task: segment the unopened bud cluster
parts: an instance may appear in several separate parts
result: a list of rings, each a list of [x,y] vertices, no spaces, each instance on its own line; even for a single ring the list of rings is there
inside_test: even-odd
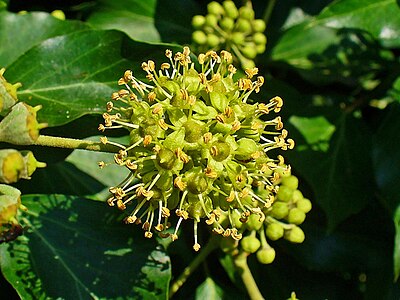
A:
[[[253,92],[259,92],[265,78],[257,76],[258,68],[247,69],[245,78],[234,79],[235,68],[231,63],[233,55],[223,50],[218,54],[212,50],[197,57],[201,70],[196,70],[191,60],[189,47],[184,47],[183,51],[174,54],[168,49],[165,53],[168,61],[157,66],[152,60],[142,63],[142,68],[146,73],[147,83],[140,81],[129,69],[119,81],[123,88],[112,95],[112,101],[108,102],[103,124],[98,125],[101,132],[116,128],[127,128],[130,133],[130,145],[121,145],[102,137],[101,142],[118,146],[122,149],[114,157],[115,163],[130,170],[129,176],[118,185],[110,188],[111,196],[107,203],[127,212],[126,223],[142,224],[146,237],[152,237],[154,232],[164,237],[178,238],[178,229],[183,221],[192,220],[194,228],[194,249],[199,250],[197,231],[198,224],[203,218],[215,233],[238,240],[242,238],[241,224],[252,218],[266,218],[264,211],[269,212],[276,198],[280,176],[288,169],[282,157],[272,158],[266,153],[273,149],[291,149],[294,145],[293,140],[289,139],[279,116],[265,120],[272,113],[278,113],[284,103],[280,97],[275,97],[266,103],[253,103],[249,98]],[[171,225],[171,216],[174,212],[178,218],[176,225]],[[108,163],[100,162],[98,166],[103,167]],[[253,189],[263,191],[258,195]]]
[[[264,53],[267,40],[263,33],[266,26],[263,20],[254,18],[254,11],[250,1],[238,9],[233,1],[226,0],[221,4],[215,1],[209,3],[207,7],[208,12],[207,16],[197,15],[192,18],[192,24],[195,30],[192,35],[192,39],[199,51],[205,51],[209,49],[217,50],[224,49],[231,51],[240,62],[243,68],[250,68],[254,67],[253,59],[259,54]]]
[[[305,237],[304,233],[298,225],[302,224],[306,218],[306,213],[310,211],[312,206],[310,200],[306,199],[298,188],[298,179],[291,172],[290,168],[286,169],[277,171],[277,180],[275,181],[277,192],[275,200],[270,207],[261,208],[261,213],[251,215],[246,219],[241,219],[237,216],[236,226],[243,233],[243,237],[240,243],[232,239],[226,239],[221,241],[221,247],[223,251],[231,254],[236,255],[243,251],[249,253],[255,253],[259,262],[265,264],[273,263],[276,254],[274,249],[269,243],[283,238],[292,243],[302,243]],[[263,189],[255,188],[255,194],[262,197],[265,192]]]
[[[30,177],[37,168],[46,167],[45,163],[38,162],[31,151],[18,151],[14,149],[0,149],[0,183],[5,183],[0,185],[0,243],[10,241],[14,239],[22,233],[22,228],[17,219],[18,210],[22,207],[20,200],[20,190],[8,185],[16,182],[21,179],[30,179]],[[19,145],[30,145],[35,143],[39,136],[39,130],[48,125],[38,122],[36,118],[37,111],[41,108],[40,106],[32,107],[22,102],[18,102],[17,93],[17,89],[22,85],[19,83],[11,84],[4,77],[5,70],[3,67],[0,71],[0,115],[4,116],[0,122],[0,142]]]

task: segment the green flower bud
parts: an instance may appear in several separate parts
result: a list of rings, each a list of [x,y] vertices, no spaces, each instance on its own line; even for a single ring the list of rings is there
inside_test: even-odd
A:
[[[306,198],[302,198],[304,199],[299,199],[296,203],[296,207],[300,210],[305,213],[308,213],[312,208],[312,204],[310,200]]]
[[[176,159],[177,159],[174,153],[170,150],[166,148],[162,148],[157,154],[157,159],[158,165],[164,169],[168,170],[172,170],[175,164]]]
[[[258,54],[264,53],[266,48],[265,44],[261,44],[263,45],[256,45],[256,50]]]
[[[229,156],[231,152],[230,145],[224,142],[218,142],[214,143],[210,150],[210,153],[211,155],[215,160],[220,162],[224,160]]]
[[[38,110],[40,110],[41,106],[32,107],[24,103],[20,102],[13,106],[10,112],[6,116],[0,123],[0,141],[1,141],[18,145],[29,145],[34,144],[39,136],[39,130],[47,126],[47,124],[41,123],[39,124],[36,119],[36,114]]]
[[[253,140],[247,138],[243,138],[238,141],[238,147],[236,151],[235,152],[235,157],[240,160],[246,160],[251,159],[252,155],[257,152],[259,148],[256,142]]]
[[[208,188],[208,183],[205,175],[197,168],[196,169],[189,172],[188,171],[187,180],[187,189],[193,194],[200,194],[205,192]]]
[[[252,21],[252,25],[253,31],[258,32],[264,32],[266,28],[266,24],[265,24],[264,20],[260,19],[255,19],[257,20]]]
[[[250,59],[254,59],[256,57],[257,53],[256,49],[255,49],[254,45],[247,45],[240,50],[242,50],[242,54],[246,57]]]
[[[299,190],[295,190],[293,193],[292,200],[295,204],[296,203],[300,200],[304,198],[302,192]]]
[[[251,31],[251,24],[248,20],[239,18],[236,24],[236,30],[238,30],[240,32],[246,33]]]
[[[251,231],[254,230],[258,230],[262,227],[263,221],[264,223],[265,218],[264,214],[251,214],[248,219],[247,223],[246,224],[247,229]]]
[[[304,222],[306,216],[304,212],[301,210],[297,208],[292,208],[289,212],[288,216],[287,217],[288,222],[294,224],[298,225]]]
[[[249,6],[244,6],[239,9],[239,16],[244,19],[249,20],[253,20],[254,18],[254,10]]]
[[[236,19],[238,16],[238,10],[234,2],[232,1],[224,1],[223,4],[224,9],[227,16],[233,19]]]
[[[42,168],[46,167],[46,163],[40,162],[38,162],[31,151],[21,151],[20,153],[22,154],[24,162],[24,168],[22,172],[21,173],[20,178],[26,179],[30,179],[30,176],[34,173],[37,168]]]
[[[258,32],[253,35],[253,41],[254,41],[256,45],[265,45],[267,43],[267,39],[265,35],[262,33]]]
[[[269,223],[266,229],[266,234],[269,239],[273,241],[277,240],[283,237],[284,235],[284,230],[283,226],[279,223],[271,223],[270,225]]]
[[[207,5],[207,9],[208,13],[216,15],[220,15],[224,14],[224,10],[220,3],[216,2],[217,1],[212,1]]]
[[[184,123],[183,126],[185,129],[185,141],[189,142],[190,143],[194,143],[200,140],[206,132],[206,128],[204,123],[200,121],[198,121],[191,119]]]
[[[208,46],[212,48],[217,46],[218,44],[219,46],[220,41],[219,37],[217,35],[213,34],[208,34],[207,37],[207,42]]]
[[[277,195],[278,199],[285,202],[288,202],[292,200],[293,193],[293,189],[290,188],[290,187],[283,185],[282,184],[279,188]]]
[[[279,202],[275,202],[272,207],[271,214],[274,218],[279,219],[281,219],[287,216],[289,212],[289,209],[287,203],[281,202],[277,201]]]
[[[281,184],[289,188],[294,191],[295,190],[297,190],[298,186],[298,178],[293,175],[290,175],[292,176],[282,178]]]
[[[217,16],[213,15],[214,14],[210,14],[206,16],[205,17],[205,25],[206,25],[210,27],[215,28],[217,26],[218,20]]]
[[[266,248],[261,248],[261,249],[257,251],[256,256],[257,256],[257,260],[262,264],[269,264],[273,262],[275,258],[276,254],[274,248],[270,247],[264,247]]]
[[[289,230],[285,231],[284,238],[289,241],[293,243],[301,243],[304,241],[305,237],[305,235],[302,229],[296,226]]]
[[[234,28],[235,24],[234,20],[230,18],[226,17],[222,19],[219,23],[221,28],[226,31],[230,31]]]
[[[195,29],[199,29],[205,24],[206,20],[204,16],[200,15],[195,15],[192,20],[192,25]]]
[[[17,89],[22,86],[20,83],[12,84],[8,82],[7,81],[3,76],[5,69],[1,67],[0,72],[0,112],[6,112],[18,101],[17,96]]]
[[[12,222],[15,218],[17,214],[18,209],[21,204],[20,196],[21,194],[19,190],[13,187],[8,185],[0,184],[0,225],[5,224]]]
[[[2,149],[0,152],[0,182],[5,183],[13,183],[17,182],[21,175],[24,169],[24,159],[22,155],[16,150],[12,149]]]
[[[242,45],[245,41],[245,35],[241,32],[233,32],[231,35],[231,40],[234,44],[238,45]]]
[[[260,248],[261,244],[261,242],[254,236],[247,236],[243,238],[242,239],[240,243],[242,248],[245,252],[251,253],[254,253]]]
[[[196,43],[200,45],[206,44],[207,42],[207,37],[205,33],[203,31],[197,30],[198,31],[194,31],[192,35],[192,40]]]

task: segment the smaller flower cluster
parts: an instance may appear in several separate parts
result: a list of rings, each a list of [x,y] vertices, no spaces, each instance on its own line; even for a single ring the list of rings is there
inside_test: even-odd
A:
[[[298,189],[298,180],[291,172],[290,168],[278,171],[279,177],[276,181],[277,197],[271,206],[266,208],[262,208],[259,215],[251,215],[246,222],[238,221],[237,226],[244,236],[240,242],[228,238],[221,240],[220,246],[223,251],[232,255],[236,255],[243,251],[247,253],[255,253],[259,262],[265,264],[273,263],[276,254],[274,248],[269,244],[268,240],[273,242],[282,238],[293,243],[302,243],[305,238],[304,231],[298,226],[304,222],[306,215],[311,209],[312,205],[309,199],[305,198],[302,193]],[[255,194],[262,197],[265,192],[261,189],[256,189]]]
[[[129,129],[130,145],[119,145],[102,136],[101,141],[106,144],[114,144],[122,149],[114,157],[115,163],[128,169],[130,173],[124,181],[110,189],[111,196],[107,204],[129,212],[125,219],[126,223],[142,224],[146,237],[151,238],[155,232],[176,241],[181,223],[186,220],[193,220],[194,236],[194,250],[200,250],[197,231],[198,224],[203,218],[215,233],[239,241],[244,235],[240,225],[257,218],[265,219],[265,214],[270,212],[278,192],[279,175],[288,169],[282,156],[271,158],[266,154],[273,149],[292,149],[295,141],[289,139],[279,116],[264,120],[271,113],[279,113],[283,104],[281,97],[274,97],[266,103],[253,103],[249,98],[253,92],[259,92],[265,78],[257,76],[258,68],[247,69],[245,78],[233,79],[237,69],[232,65],[232,55],[223,49],[218,55],[214,50],[198,55],[199,72],[192,63],[189,48],[184,46],[183,51],[174,54],[169,50],[165,51],[168,62],[161,63],[159,69],[152,60],[141,63],[148,82],[142,82],[129,69],[118,82],[124,88],[112,94],[112,101],[107,102],[107,112],[103,114],[104,124],[99,124],[99,130],[103,132],[115,128]],[[170,230],[173,209],[178,219],[174,230]],[[107,164],[101,161],[99,166],[103,167]]]
[[[10,241],[14,239],[22,233],[22,228],[17,219],[19,209],[23,207],[20,200],[20,190],[8,185],[16,182],[21,179],[30,179],[30,177],[37,168],[46,167],[45,163],[38,162],[31,151],[18,151],[14,149],[0,149],[0,183],[6,184],[0,184],[0,243]],[[39,130],[48,124],[38,123],[36,115],[41,106],[32,107],[22,102],[18,102],[17,93],[17,89],[22,85],[19,83],[11,84],[4,77],[5,70],[3,67],[0,71],[0,115],[5,115],[0,122],[0,142],[21,145],[31,145],[39,138]]]
[[[192,35],[192,39],[199,51],[204,51],[207,49],[212,49],[216,50],[225,49],[232,51],[239,60],[243,68],[252,68],[255,66],[253,60],[257,54],[264,53],[267,40],[263,33],[266,26],[263,20],[254,18],[254,11],[249,0],[246,4],[238,9],[233,1],[226,0],[221,4],[214,1],[209,3],[207,7],[208,12],[207,16],[197,15],[192,18],[192,24],[195,29]]]

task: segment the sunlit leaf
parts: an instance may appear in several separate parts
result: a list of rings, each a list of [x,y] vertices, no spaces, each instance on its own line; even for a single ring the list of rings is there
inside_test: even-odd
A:
[[[160,41],[160,36],[155,26],[154,15],[157,1],[153,0],[143,1],[139,0],[117,1],[106,1],[102,0],[96,7],[96,10],[91,14],[88,20],[89,23],[98,28],[105,29],[116,29],[124,32],[133,39],[155,42]]]
[[[87,30],[48,39],[26,53],[9,67],[7,71],[8,79],[12,82],[22,82],[23,86],[18,93],[19,99],[31,105],[43,105],[37,117],[51,126],[65,124],[83,115],[104,112],[106,102],[110,99],[111,93],[119,88],[117,82],[125,70],[130,69],[138,72],[138,77],[143,77],[144,72],[139,68],[142,62],[151,56],[156,62],[165,60],[164,51],[172,45],[164,45],[148,44],[129,40],[124,33],[113,31],[107,31]]]
[[[214,300],[223,299],[223,291],[215,282],[212,278],[208,277],[207,277],[205,281],[196,289],[196,299],[212,299]]]
[[[84,30],[90,28],[86,24],[76,21],[62,21],[55,18],[48,13],[40,12],[34,12],[21,15],[3,11],[0,14],[0,43],[1,47],[0,56],[0,67],[8,67],[13,62],[32,47],[49,38],[70,33],[77,31]],[[25,69],[19,71],[24,74]]]

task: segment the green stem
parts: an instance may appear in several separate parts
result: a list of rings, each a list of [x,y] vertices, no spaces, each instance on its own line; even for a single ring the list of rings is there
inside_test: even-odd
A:
[[[268,3],[268,5],[264,13],[263,19],[266,25],[267,28],[267,26],[274,7],[276,3],[276,0],[270,0]]]
[[[213,250],[217,248],[219,244],[218,240],[219,236],[212,236],[209,240],[206,245],[194,259],[184,270],[180,275],[173,283],[170,288],[169,295],[170,300],[173,296],[186,281],[188,278],[206,258]]]
[[[40,135],[36,141],[34,145],[62,148],[71,149],[82,149],[91,151],[106,152],[117,153],[122,148],[109,144],[104,144],[100,142],[96,142],[69,138],[56,137],[43,135]]]
[[[236,267],[247,290],[249,296],[251,300],[263,300],[264,298],[261,293],[248,266],[247,261],[247,257],[249,254],[245,252],[241,252],[240,254],[234,257],[234,263]]]

